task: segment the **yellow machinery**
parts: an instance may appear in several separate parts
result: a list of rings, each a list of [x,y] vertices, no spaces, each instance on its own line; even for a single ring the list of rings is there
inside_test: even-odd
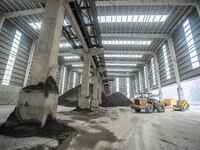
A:
[[[162,104],[157,100],[152,98],[152,94],[150,93],[139,93],[139,97],[134,99],[134,104],[130,107],[133,109],[137,112],[139,112],[143,109],[144,110],[148,113],[150,113],[154,112],[155,108],[158,112],[164,112],[165,110],[165,106]]]
[[[166,106],[171,106],[169,107],[173,108],[174,102],[174,100],[172,99],[162,99],[164,100],[160,101],[160,103]]]
[[[178,111],[183,111],[188,110],[190,106],[189,105],[187,101],[185,100],[178,100],[177,103],[177,105],[173,105],[173,110]]]

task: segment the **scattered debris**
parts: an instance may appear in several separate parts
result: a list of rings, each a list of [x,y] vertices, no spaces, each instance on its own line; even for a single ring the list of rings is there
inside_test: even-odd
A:
[[[31,85],[27,86],[22,89],[23,91],[28,92],[34,91],[36,90],[44,92],[44,96],[47,97],[48,97],[49,92],[50,93],[54,93],[57,94],[59,93],[58,88],[56,82],[52,76],[49,76],[45,82],[46,83],[40,82],[36,85]]]
[[[70,127],[69,127],[63,123],[62,122],[62,121],[53,120],[51,116],[49,116],[46,123],[44,127],[41,128],[41,125],[36,123],[31,123],[29,122],[21,124],[14,116],[13,113],[14,113],[13,111],[5,123],[0,126],[0,134],[2,134],[6,136],[17,137],[21,138],[24,137],[31,137],[33,136],[50,138],[58,140],[59,144],[61,144],[63,140],[70,136],[70,134],[75,133],[77,133],[77,131]],[[15,119],[16,124],[12,123],[7,123],[10,122],[10,119]]]

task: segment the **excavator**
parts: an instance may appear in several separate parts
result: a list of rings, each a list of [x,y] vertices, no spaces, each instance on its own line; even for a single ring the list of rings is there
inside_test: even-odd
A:
[[[139,111],[144,110],[148,113],[151,113],[155,111],[156,109],[158,113],[159,112],[164,112],[165,110],[165,106],[162,104],[157,100],[153,98],[153,94],[151,93],[139,93],[137,98],[134,99],[134,102],[132,106],[131,104],[131,108],[135,110],[135,112],[141,112]]]

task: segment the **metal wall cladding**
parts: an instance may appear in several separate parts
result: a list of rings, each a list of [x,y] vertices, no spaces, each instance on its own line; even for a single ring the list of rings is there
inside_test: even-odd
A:
[[[19,45],[19,46],[16,57],[10,81],[10,85],[19,86],[23,86],[24,78],[28,61],[30,51],[32,42],[32,40],[27,36],[23,33],[22,34],[21,39]],[[14,38],[17,28],[11,24],[11,23],[6,20],[5,21],[2,28],[2,29],[0,33],[0,83],[2,83],[2,81],[8,60]]]
[[[200,67],[193,69],[192,66],[190,55],[185,35],[183,26],[181,24],[178,29],[173,33],[173,38],[175,49],[177,60],[179,70],[180,78],[181,80],[185,80],[191,78],[196,77],[200,75]],[[199,61],[200,59],[200,18],[197,12],[197,10],[195,10],[189,15],[188,20],[189,20],[195,46],[197,53]]]
[[[166,46],[166,54],[163,54],[163,52],[162,45],[160,48],[157,53],[158,59],[159,69],[160,75],[161,85],[162,87],[165,86],[172,84],[176,82],[174,71],[174,70],[171,57],[168,44],[166,41],[163,45],[165,44]],[[166,57],[168,61],[169,70],[170,74],[170,78],[168,80],[167,78],[167,74],[166,70],[167,64],[166,65],[165,61],[164,57]]]

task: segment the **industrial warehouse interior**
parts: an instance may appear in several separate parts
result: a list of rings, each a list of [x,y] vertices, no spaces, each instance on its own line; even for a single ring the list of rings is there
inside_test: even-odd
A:
[[[0,150],[200,150],[200,93],[200,0],[0,0]]]

